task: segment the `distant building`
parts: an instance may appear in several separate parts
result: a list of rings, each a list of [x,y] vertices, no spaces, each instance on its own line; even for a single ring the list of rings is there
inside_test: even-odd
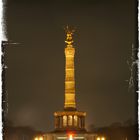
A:
[[[66,42],[65,55],[65,61],[66,59],[65,68],[65,99],[64,108],[62,111],[58,111],[54,113],[55,123],[55,127],[54,131],[51,132],[44,135],[44,140],[67,140],[65,139],[74,140],[94,140],[96,139],[96,135],[92,133],[87,132],[86,128],[85,127],[85,122],[86,112],[81,111],[77,110],[76,106],[75,93],[75,82],[74,63],[74,59],[75,49],[73,46],[73,40],[72,36],[74,31],[69,29],[67,25],[66,32],[66,39],[65,44]]]

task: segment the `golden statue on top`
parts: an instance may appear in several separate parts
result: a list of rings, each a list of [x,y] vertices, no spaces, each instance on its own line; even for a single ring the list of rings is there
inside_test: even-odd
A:
[[[65,44],[66,42],[68,46],[71,46],[74,41],[73,40],[72,36],[75,30],[71,29],[67,26],[66,26],[65,30],[67,38],[66,36],[66,39]]]

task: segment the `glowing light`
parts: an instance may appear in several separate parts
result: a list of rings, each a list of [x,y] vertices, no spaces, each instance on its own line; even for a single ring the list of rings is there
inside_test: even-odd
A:
[[[41,137],[35,137],[34,140],[43,140],[43,139],[42,135]]]
[[[73,140],[73,135],[71,133],[69,136],[69,140]]]
[[[38,138],[36,136],[34,140],[38,140]]]
[[[103,138],[102,136],[101,140],[105,140],[104,136]]]
[[[95,140],[105,140],[105,137],[97,137],[97,139]]]
[[[39,140],[43,140],[43,137],[40,137]]]

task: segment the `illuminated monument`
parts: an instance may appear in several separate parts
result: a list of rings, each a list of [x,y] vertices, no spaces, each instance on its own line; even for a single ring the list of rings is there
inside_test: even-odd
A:
[[[66,32],[66,37],[65,44],[66,42],[65,53],[65,61],[66,59],[65,68],[65,100],[64,107],[63,111],[58,111],[54,113],[55,123],[55,130],[52,132],[45,135],[44,134],[44,139],[47,140],[74,140],[95,140],[96,135],[92,133],[88,133],[86,129],[85,128],[85,120],[86,112],[78,111],[76,107],[75,92],[75,82],[74,65],[74,61],[75,49],[73,46],[73,36],[74,30],[69,30],[71,29],[67,26],[65,30]]]
[[[54,113],[55,119],[55,131],[66,131],[71,130],[82,131],[86,131],[85,128],[85,118],[86,114],[85,112],[77,111],[76,107],[75,94],[75,85],[74,68],[74,61],[75,49],[73,46],[73,41],[72,36],[74,31],[69,29],[67,26],[66,31],[66,35],[67,35],[65,43],[66,43],[65,54],[66,63],[65,66],[65,96],[64,111],[59,111]]]

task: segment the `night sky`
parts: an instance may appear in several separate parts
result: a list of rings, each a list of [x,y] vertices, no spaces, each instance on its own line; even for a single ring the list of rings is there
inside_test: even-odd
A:
[[[66,1],[59,0],[7,0],[6,7],[6,15],[5,19],[6,23],[7,36],[9,41],[21,43],[16,45],[10,45],[6,48],[5,63],[8,67],[5,78],[7,94],[8,106],[7,118],[12,121],[15,125],[22,126],[30,126],[38,130],[49,131],[54,129],[53,113],[59,110],[63,110],[64,98],[64,80],[65,66],[64,47],[65,33],[63,28],[67,25],[77,28],[74,36],[74,46],[76,50],[75,58],[76,88],[77,109],[87,112],[86,123],[87,128],[93,123],[96,127],[109,125],[115,122],[123,122],[129,119],[136,119],[136,104],[137,100],[136,95],[132,90],[128,91],[128,81],[130,77],[130,71],[127,62],[131,57],[131,53],[132,43],[136,48],[136,16],[136,2],[132,0],[64,0]]]

